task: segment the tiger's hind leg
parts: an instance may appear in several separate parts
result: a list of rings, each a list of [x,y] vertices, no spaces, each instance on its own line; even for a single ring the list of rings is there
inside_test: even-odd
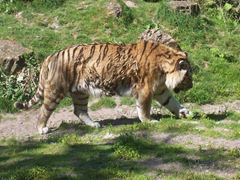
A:
[[[149,122],[151,120],[150,113],[152,99],[152,95],[149,91],[148,93],[143,91],[143,92],[138,94],[138,97],[136,101],[137,110],[139,119],[143,122]]]
[[[88,112],[88,101],[89,95],[81,92],[74,92],[76,93],[71,93],[72,101],[73,99],[74,109],[74,113],[81,121],[87,125],[92,127],[99,128],[100,126],[100,124],[96,122],[95,122],[89,117]]]
[[[50,130],[47,126],[47,122],[49,118],[60,102],[65,96],[65,94],[64,93],[52,90],[46,88],[44,91],[44,98],[43,103],[40,110],[40,116],[37,123],[37,128],[38,130],[41,135],[47,134]]]

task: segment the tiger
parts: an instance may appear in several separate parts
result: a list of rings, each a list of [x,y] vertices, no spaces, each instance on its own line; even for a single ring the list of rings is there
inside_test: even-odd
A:
[[[37,122],[37,126],[38,132],[42,135],[51,132],[51,128],[47,127],[47,123],[49,118],[58,105],[65,96],[70,95],[72,99],[74,108],[74,114],[85,124],[89,126],[99,128],[100,124],[92,120],[88,113],[88,101],[90,94],[97,97],[108,96],[130,96],[135,98],[138,116],[141,122],[150,122],[155,121],[150,117],[151,103],[154,98],[160,105],[165,107],[178,118],[187,117],[191,115],[191,111],[183,107],[171,93],[172,90],[177,93],[180,91],[185,91],[192,88],[192,71],[190,63],[187,53],[175,50],[163,44],[151,41],[141,41],[133,44],[95,43],[74,45],[54,53],[46,58],[43,62],[40,72],[38,86],[35,95],[27,103],[14,102],[15,108],[26,110],[39,102],[43,102],[40,108],[40,115]]]

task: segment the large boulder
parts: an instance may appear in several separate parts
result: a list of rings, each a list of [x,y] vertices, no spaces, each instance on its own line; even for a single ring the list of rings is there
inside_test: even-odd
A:
[[[177,50],[181,50],[180,46],[177,43],[170,35],[166,33],[159,29],[149,29],[145,30],[138,38],[138,41],[142,40],[151,41],[156,41],[162,44],[164,44]]]
[[[26,66],[25,57],[27,55],[32,55],[33,51],[24,47],[20,44],[15,41],[9,40],[0,40],[0,68],[7,74],[15,74],[21,70]]]

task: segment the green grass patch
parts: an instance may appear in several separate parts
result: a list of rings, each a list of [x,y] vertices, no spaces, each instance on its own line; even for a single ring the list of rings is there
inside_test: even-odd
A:
[[[95,110],[97,110],[105,107],[106,108],[112,108],[116,107],[116,104],[113,98],[109,97],[104,97],[100,99],[99,100],[99,101],[95,103],[93,103],[90,107],[90,109],[94,111]]]
[[[60,103],[57,107],[56,111],[57,110],[59,110],[63,107],[65,107],[73,105],[72,98],[70,97],[65,97]]]
[[[135,104],[136,100],[134,98],[128,97],[121,97],[121,104],[124,105],[129,105],[130,106]]]

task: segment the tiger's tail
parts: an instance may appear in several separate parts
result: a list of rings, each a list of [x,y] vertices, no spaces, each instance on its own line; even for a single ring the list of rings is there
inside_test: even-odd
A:
[[[26,110],[33,106],[43,99],[43,92],[38,86],[38,88],[34,96],[26,103],[15,102],[14,105],[14,107],[19,109]]]

